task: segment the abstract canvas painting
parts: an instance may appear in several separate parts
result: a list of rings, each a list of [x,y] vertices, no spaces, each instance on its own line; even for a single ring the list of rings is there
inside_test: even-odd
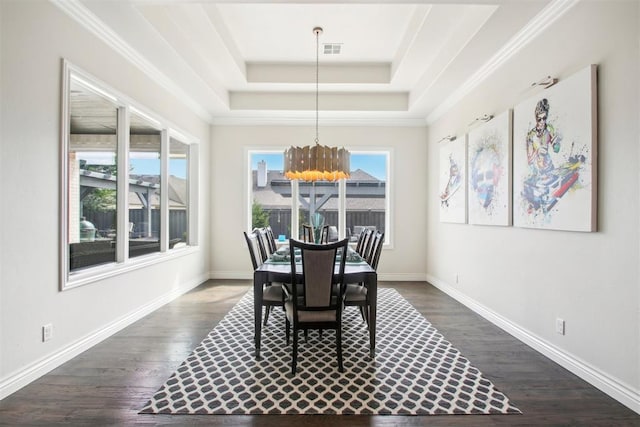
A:
[[[468,154],[468,220],[470,224],[510,226],[511,222],[511,196],[512,192],[511,183],[511,154],[512,116],[511,111],[507,111],[476,128],[469,133]]]
[[[440,151],[440,168],[439,172],[440,176],[439,182],[440,220],[443,222],[466,223],[466,143],[465,138],[460,138],[449,141],[441,142]]]
[[[514,173],[514,225],[521,227],[588,232],[596,229],[597,150],[596,83],[596,65],[591,65],[518,105],[514,108],[514,134],[513,139]]]

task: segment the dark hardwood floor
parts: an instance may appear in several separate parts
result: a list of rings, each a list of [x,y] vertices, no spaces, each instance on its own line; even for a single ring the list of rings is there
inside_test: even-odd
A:
[[[320,426],[461,426],[516,425],[640,426],[640,416],[480,317],[437,289],[423,282],[382,282],[381,286],[395,288],[406,298],[457,348],[523,411],[523,415],[475,415],[399,417],[393,416],[244,416],[138,415],[140,408],[215,325],[250,288],[250,281],[211,280],[92,348],[0,402],[0,426],[39,425],[93,425],[97,426],[162,425],[291,426],[303,424],[307,427]]]

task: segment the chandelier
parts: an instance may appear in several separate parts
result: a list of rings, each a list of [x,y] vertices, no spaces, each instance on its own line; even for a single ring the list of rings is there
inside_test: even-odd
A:
[[[320,27],[314,27],[313,32],[316,36],[316,103],[315,107],[316,115],[316,119],[315,123],[316,129],[315,145],[301,147],[293,146],[285,150],[284,155],[284,173],[287,178],[305,181],[337,181],[337,180],[350,177],[350,154],[347,149],[319,145],[318,118],[319,68],[319,36],[324,30]]]

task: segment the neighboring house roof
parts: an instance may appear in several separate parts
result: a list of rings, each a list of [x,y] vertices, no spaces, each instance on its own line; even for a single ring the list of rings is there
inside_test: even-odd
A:
[[[169,206],[170,209],[186,209],[187,199],[187,182],[185,179],[170,175],[168,184]],[[155,185],[159,183],[159,176],[135,175],[130,175],[130,179],[140,182],[149,183]],[[141,200],[135,192],[129,192],[129,209],[142,209],[143,207]],[[153,190],[151,196],[151,205],[157,208],[160,204],[160,197],[159,190]]]
[[[364,210],[385,211],[385,198],[380,196],[374,197],[367,197],[370,192],[364,191],[372,185],[375,187],[384,187],[385,183],[360,169],[351,172],[351,177],[347,181],[347,185],[351,196],[346,198],[346,206],[347,210]],[[257,170],[252,170],[252,185],[253,199],[265,209],[290,209],[291,205],[291,201],[290,192],[282,192],[274,191],[273,185],[279,186],[286,185],[290,182],[281,171],[268,170],[267,174],[266,187],[257,187]],[[338,210],[338,201],[337,197],[331,197],[319,210]],[[324,194],[322,186],[317,186],[316,191],[318,195]],[[332,187],[337,190],[337,183]]]
[[[150,205],[157,208],[160,204],[159,183],[159,177],[154,175],[129,175],[130,188],[134,191],[130,191],[128,199],[130,209],[143,209],[143,204],[138,195],[137,190],[146,195],[147,191],[151,191]],[[186,179],[181,178],[171,175],[168,182],[169,205],[170,209],[186,209],[188,192]],[[116,189],[116,176],[105,173],[83,170],[82,169],[80,179],[80,185],[86,187]]]

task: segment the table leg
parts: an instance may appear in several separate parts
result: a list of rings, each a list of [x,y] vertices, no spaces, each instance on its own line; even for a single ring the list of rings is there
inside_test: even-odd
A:
[[[370,344],[370,357],[375,358],[376,334],[377,306],[377,274],[370,274],[367,284],[368,289],[367,291],[369,299],[369,322]]]
[[[261,357],[260,354],[262,318],[262,309],[263,287],[262,285],[265,281],[262,274],[256,271],[254,274],[254,317],[255,327],[254,332],[255,354],[256,359],[260,361]]]

